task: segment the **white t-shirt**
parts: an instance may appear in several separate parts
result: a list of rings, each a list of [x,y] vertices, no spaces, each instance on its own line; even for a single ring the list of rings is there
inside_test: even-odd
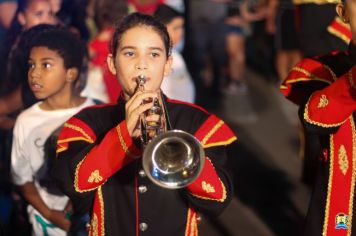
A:
[[[86,86],[84,88],[81,93],[81,96],[88,97],[99,100],[100,101],[104,103],[106,103],[110,101],[105,85],[103,77],[103,73],[100,67],[94,66],[89,68],[86,82]]]
[[[172,65],[172,69],[171,73],[167,76],[165,76],[162,82],[161,88],[164,93],[170,98],[187,102],[194,103],[195,97],[195,89],[194,84],[188,71],[184,60],[180,53],[173,49],[172,52],[172,56],[173,60]]]
[[[41,187],[36,179],[36,175],[44,163],[44,145],[49,136],[58,128],[62,125],[72,116],[84,108],[95,104],[92,99],[87,99],[84,103],[77,107],[68,109],[62,109],[49,111],[41,109],[39,105],[43,102],[37,103],[20,113],[16,121],[13,132],[13,137],[11,157],[11,170],[13,181],[16,185],[22,185],[28,182],[34,182],[41,197],[45,203],[50,209],[63,210],[68,202],[68,197],[55,195],[48,193],[45,188]],[[44,235],[44,230],[36,219],[39,216],[49,224],[41,215],[41,214],[30,205],[28,207],[29,218],[32,224],[35,235]],[[56,227],[49,227],[45,230],[51,235],[67,235],[64,231]],[[35,219],[35,214],[37,215]]]

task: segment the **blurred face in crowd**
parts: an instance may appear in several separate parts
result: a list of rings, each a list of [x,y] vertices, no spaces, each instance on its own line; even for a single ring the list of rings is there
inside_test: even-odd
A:
[[[172,41],[173,46],[175,46],[182,38],[184,34],[184,18],[182,17],[175,17],[172,21],[167,24],[166,25],[169,35]]]
[[[144,75],[147,79],[145,86],[145,90],[150,91],[159,91],[163,77],[170,72],[171,60],[170,56],[167,59],[167,51],[163,40],[159,34],[152,27],[146,26],[136,26],[124,32],[119,42],[116,52],[116,56],[115,58],[110,54],[108,58],[109,70],[118,77],[126,99],[130,98],[135,93],[137,85],[137,77],[140,75]]]
[[[19,23],[23,26],[24,29],[28,29],[36,25],[41,24],[56,24],[57,22],[53,12],[50,4],[48,0],[32,0],[27,6],[27,7],[24,11],[19,13],[18,16]]]
[[[336,8],[337,13],[344,22],[349,24],[351,28],[352,36],[352,41],[355,46],[356,44],[356,0],[343,0],[342,3],[339,3]]]
[[[54,14],[58,13],[61,8],[62,0],[49,0],[52,10],[54,13]]]
[[[30,87],[37,99],[41,100],[46,99],[60,100],[67,96],[69,90],[70,92],[71,84],[74,82],[76,74],[76,69],[72,68],[66,69],[65,67],[63,58],[55,51],[51,50],[46,47],[35,47],[30,50],[28,77],[28,80]]]

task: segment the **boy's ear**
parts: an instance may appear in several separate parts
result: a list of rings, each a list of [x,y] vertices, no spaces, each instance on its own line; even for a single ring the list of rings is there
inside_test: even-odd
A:
[[[336,6],[336,11],[338,15],[344,23],[348,23],[349,22],[349,18],[345,9],[345,8],[344,4],[340,3],[339,2]]]
[[[114,59],[112,54],[110,53],[109,55],[108,53],[107,60],[108,67],[110,71],[113,75],[116,75],[117,71],[116,71]]]
[[[76,81],[77,77],[78,79],[79,72],[77,68],[69,68],[67,71],[67,82],[72,82]]]
[[[26,20],[24,15],[21,11],[17,16],[17,19],[21,26],[24,26],[26,24]]]
[[[171,74],[172,70],[172,67],[171,69],[173,60],[172,56],[169,56],[165,65],[164,70],[164,76],[167,76]]]

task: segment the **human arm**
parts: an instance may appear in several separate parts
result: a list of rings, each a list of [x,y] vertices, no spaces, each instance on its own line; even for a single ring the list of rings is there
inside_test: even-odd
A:
[[[14,119],[10,118],[9,115],[14,112],[18,110],[22,107],[21,90],[21,86],[20,86],[10,93],[1,97],[0,98],[0,128],[6,129],[10,129],[13,127],[14,123]]]
[[[251,7],[248,1],[243,1],[240,6],[240,9],[241,15],[244,20],[244,21],[248,22],[261,20],[266,17],[267,13],[267,8],[264,6],[253,6],[251,10]]]
[[[271,34],[274,34],[276,31],[276,16],[279,3],[279,0],[269,0],[267,1],[266,18],[266,31]]]
[[[66,122],[60,134],[57,144],[57,152],[58,156],[54,168],[54,176],[64,188],[65,192],[71,196],[81,194],[85,195],[84,193],[99,188],[111,176],[133,160],[140,152],[134,145],[131,137],[128,133],[126,123],[124,120],[107,131],[104,135],[102,139],[98,138],[96,133],[85,123],[79,119],[74,117]],[[63,173],[68,171],[65,178],[62,177]]]
[[[62,211],[51,209],[47,206],[41,197],[34,183],[32,182],[26,182],[26,183],[20,186],[19,187],[22,194],[26,201],[32,206],[45,218],[62,229],[66,231],[68,231],[70,226],[70,222],[65,216],[65,211]]]
[[[235,135],[227,125],[223,121],[212,115],[208,119],[200,128],[195,135],[201,142],[205,150],[206,158],[202,171],[198,178],[186,188],[188,192],[187,196],[191,204],[200,212],[211,215],[217,215],[223,211],[230,202],[233,194],[232,188],[232,181],[225,168],[227,158],[231,158],[228,151],[233,145],[236,139]]]
[[[30,150],[30,142],[27,142],[28,136],[27,129],[23,126],[23,122],[25,122],[28,117],[24,117],[20,115],[16,124],[14,128],[13,137],[12,149],[11,154],[11,168],[12,178],[15,185],[19,186],[19,190],[26,201],[34,208],[45,218],[58,226],[64,230],[68,230],[69,228],[70,222],[65,219],[63,212],[51,209],[49,205],[46,204],[46,200],[40,194],[40,190],[38,190],[34,182],[34,176],[36,176],[35,170],[37,165],[41,165],[41,159],[34,153],[38,153]]]

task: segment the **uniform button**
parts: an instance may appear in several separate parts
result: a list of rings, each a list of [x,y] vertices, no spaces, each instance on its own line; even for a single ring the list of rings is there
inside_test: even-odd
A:
[[[142,168],[139,172],[139,176],[142,177],[146,177],[146,174],[144,170]]]
[[[148,224],[144,223],[140,223],[139,226],[140,231],[144,232],[145,231],[147,230],[148,226]]]
[[[139,193],[145,193],[147,191],[147,187],[143,185],[142,185],[138,187]]]

